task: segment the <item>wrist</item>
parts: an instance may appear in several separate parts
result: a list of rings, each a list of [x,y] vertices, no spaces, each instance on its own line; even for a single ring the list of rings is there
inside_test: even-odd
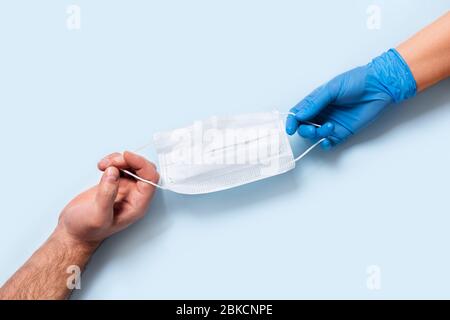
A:
[[[397,103],[412,97],[416,95],[417,89],[416,81],[407,63],[396,49],[391,49],[372,60],[371,64],[378,82],[381,86],[381,89],[391,96],[392,100]]]
[[[58,225],[55,229],[51,235],[49,239],[50,241],[54,241],[66,248],[75,250],[81,253],[89,254],[90,255],[97,249],[101,242],[102,241],[89,241],[78,238],[72,235],[62,226]]]

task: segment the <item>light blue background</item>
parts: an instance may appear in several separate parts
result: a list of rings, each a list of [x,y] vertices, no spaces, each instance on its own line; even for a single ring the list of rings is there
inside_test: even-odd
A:
[[[104,154],[138,147],[151,139],[153,132],[174,128],[208,116],[277,109],[286,111],[311,90],[338,73],[367,62],[381,52],[393,47],[449,9],[449,1],[231,1],[24,1],[3,1],[0,12],[1,166],[0,282],[4,282],[45,240],[56,223],[59,212],[69,200],[100,177],[95,164]],[[332,152],[315,151],[289,173],[229,191],[200,196],[184,196],[158,191],[146,219],[106,241],[93,257],[82,279],[82,289],[73,295],[74,299],[108,298],[450,298],[449,215],[450,147],[450,81],[445,81],[412,100],[391,109],[373,125]],[[77,3],[81,8],[81,31],[71,31],[66,28],[66,6]],[[366,9],[371,3],[381,7],[381,30],[368,30]],[[381,291],[368,290],[366,267],[377,264],[381,270]],[[298,137],[292,141],[298,149],[306,145]]]

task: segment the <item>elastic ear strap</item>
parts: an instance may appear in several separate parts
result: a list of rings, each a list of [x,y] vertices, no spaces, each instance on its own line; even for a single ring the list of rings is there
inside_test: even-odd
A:
[[[296,162],[303,158],[305,156],[310,152],[317,146],[327,138],[322,138],[307,149],[301,154],[296,158],[295,157],[294,162]]]
[[[305,156],[310,152],[317,146],[327,138],[323,138],[321,139],[312,145],[301,154],[293,160],[296,162],[303,158]],[[321,126],[321,125],[308,121],[300,121],[307,124],[312,125],[318,128],[322,127]],[[295,116],[295,113],[291,112],[286,112],[288,113],[281,113],[279,114],[286,115],[290,115]]]
[[[306,121],[300,121],[303,123],[315,126],[315,127],[320,128],[321,126],[321,125],[308,121],[304,120]],[[285,112],[279,114],[286,115],[291,115],[295,117],[295,113],[291,112],[283,113]]]
[[[146,179],[142,178],[135,174],[129,171],[124,169],[120,169],[122,172],[140,181],[161,189],[166,189],[166,188],[158,184]],[[322,137],[322,139],[318,141],[311,146],[300,155],[296,158],[295,157],[294,162],[296,162],[303,158],[305,156],[310,152],[317,146],[326,139]],[[301,121],[307,124],[312,125],[316,127],[321,127],[320,125],[307,121]],[[137,149],[136,151],[139,151],[147,147],[150,143],[147,144]],[[281,113],[279,114],[287,115],[291,115],[295,116],[296,115],[292,112],[287,112],[289,113]]]
[[[142,178],[135,174],[125,169],[120,169],[120,171],[140,181],[151,185],[158,188],[162,189],[166,189],[166,188],[158,184],[146,179]],[[144,145],[134,150],[134,152],[138,152],[144,149],[150,145],[152,143],[150,142],[149,142]]]
[[[158,188],[162,189],[166,189],[166,188],[151,181],[140,177],[135,174],[134,174],[129,171],[124,169],[121,169],[119,170],[126,174],[138,180],[151,185]]]

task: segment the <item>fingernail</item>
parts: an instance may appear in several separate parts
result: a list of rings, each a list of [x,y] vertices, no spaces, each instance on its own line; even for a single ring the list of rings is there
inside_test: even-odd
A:
[[[108,181],[112,181],[115,182],[118,178],[117,170],[113,167],[110,167],[106,169],[105,174]]]

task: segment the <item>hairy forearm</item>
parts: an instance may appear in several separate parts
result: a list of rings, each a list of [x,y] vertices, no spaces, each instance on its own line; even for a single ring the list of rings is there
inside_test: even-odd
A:
[[[421,91],[434,84],[450,76],[450,12],[447,13],[431,24],[397,47],[397,51],[400,53],[407,63],[416,81],[418,91]]]
[[[68,297],[71,291],[69,284],[73,279],[73,270],[78,268],[83,269],[92,254],[98,245],[98,243],[83,243],[73,240],[65,234],[60,229],[56,229],[54,233],[48,239],[31,257],[0,289],[0,299],[64,299]]]

